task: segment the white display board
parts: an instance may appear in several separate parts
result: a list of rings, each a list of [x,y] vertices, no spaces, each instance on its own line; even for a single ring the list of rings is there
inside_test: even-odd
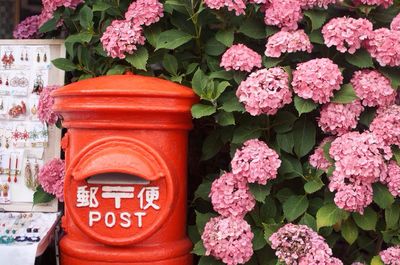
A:
[[[39,121],[37,115],[37,110],[41,88],[50,85],[64,85],[64,72],[56,68],[51,64],[51,60],[65,56],[64,40],[0,40],[0,210],[11,211],[35,211],[48,212],[57,211],[57,201],[33,207],[33,195],[37,182],[37,170],[47,161],[60,155],[60,145],[61,131],[54,126],[48,127]]]

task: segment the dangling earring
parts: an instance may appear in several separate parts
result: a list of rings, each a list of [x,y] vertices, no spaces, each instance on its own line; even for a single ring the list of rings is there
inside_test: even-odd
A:
[[[14,179],[14,183],[17,183],[17,177],[19,173],[18,166],[18,155],[16,158],[15,168]]]
[[[38,185],[39,186],[38,176],[39,174],[39,165],[37,161],[38,160],[35,160],[34,169],[33,184],[33,185],[35,189]]]
[[[39,64],[40,60],[40,54],[38,52],[37,57],[37,61]]]
[[[5,145],[6,149],[8,149],[10,145],[9,144],[9,137],[6,137],[6,141]]]
[[[24,56],[22,51],[21,50],[21,55],[20,60],[23,61],[24,61]]]
[[[36,115],[37,111],[36,105],[34,105],[31,109],[31,113],[34,115]]]
[[[27,162],[25,168],[25,183],[27,187],[33,189],[33,181],[32,170],[31,165],[29,159],[27,159]]]
[[[0,85],[2,85],[3,81],[2,82],[2,77],[0,75]]]
[[[1,99],[0,108],[0,110],[3,110],[4,109],[3,100],[4,99]]]
[[[25,60],[28,61],[28,53],[26,51],[25,56]]]
[[[47,54],[45,52],[43,59],[44,62],[47,62]]]
[[[9,86],[9,81],[7,76],[5,84],[7,86]]]

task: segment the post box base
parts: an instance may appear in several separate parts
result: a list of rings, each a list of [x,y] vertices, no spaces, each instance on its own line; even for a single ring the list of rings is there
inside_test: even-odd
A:
[[[160,244],[147,246],[110,247],[102,245],[96,245],[69,240],[68,237],[64,237],[60,242],[61,258],[61,265],[145,265],[193,265],[192,255],[190,253],[192,248],[192,244],[189,239],[185,239],[167,244]]]

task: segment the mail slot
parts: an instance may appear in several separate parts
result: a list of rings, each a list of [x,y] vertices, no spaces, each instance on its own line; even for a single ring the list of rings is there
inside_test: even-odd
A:
[[[63,125],[69,130],[62,142],[66,152],[65,201],[65,215],[62,223],[65,234],[60,243],[61,253],[61,261],[63,265],[103,265],[107,264],[158,265],[192,265],[191,249],[192,245],[186,234],[187,135],[192,125],[190,110],[197,98],[189,88],[162,79],[132,75],[117,75],[90,79],[74,83],[57,90],[52,94],[55,98],[54,110],[63,116]]]

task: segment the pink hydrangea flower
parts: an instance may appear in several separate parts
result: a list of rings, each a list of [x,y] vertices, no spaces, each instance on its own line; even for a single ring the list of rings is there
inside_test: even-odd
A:
[[[381,258],[385,265],[399,265],[400,263],[400,245],[397,245],[380,252],[379,254]]]
[[[133,54],[137,49],[137,45],[142,45],[145,43],[145,39],[143,35],[143,31],[141,26],[133,24],[132,22],[124,20],[114,20],[110,26],[109,25],[100,40],[102,41],[103,47],[110,57],[123,59],[126,57],[125,54]]]
[[[248,223],[243,219],[231,217],[223,218],[225,217],[216,217],[210,219],[206,225],[202,237],[203,243],[206,250],[206,255],[211,255],[229,265],[243,264],[250,260],[253,254],[253,249],[252,240],[254,236]]]
[[[377,138],[381,140],[388,146],[392,145],[396,145],[400,148],[400,106],[396,105],[393,105],[389,107],[380,111],[370,125],[370,131],[375,134]]]
[[[400,12],[392,21],[390,27],[391,30],[396,31],[400,31]]]
[[[277,232],[273,233],[269,239],[271,242],[271,248],[275,250],[275,254],[279,259],[282,262],[286,264],[297,264],[301,265],[318,264],[329,264],[332,260],[332,251],[321,236],[306,225],[296,225],[289,223],[279,229]]]
[[[254,183],[256,182],[260,184],[265,185],[268,180],[275,179],[277,176],[278,170],[281,164],[281,161],[276,151],[268,147],[268,145],[262,141],[256,139],[252,139],[245,142],[242,148],[237,150],[231,162],[232,172],[239,177],[246,179],[250,183]]]
[[[284,31],[280,31],[269,37],[266,47],[265,55],[268,57],[272,57],[276,58],[280,57],[284,53],[292,53],[300,51],[311,53],[313,47],[307,34],[302,30],[299,30],[291,32]]]
[[[270,2],[270,0],[249,0],[249,3],[262,4],[266,4]]]
[[[394,67],[396,66],[400,66],[400,31],[390,30],[386,28],[382,28],[374,31],[366,42],[365,46],[373,58],[375,58],[381,66],[390,66]]]
[[[244,103],[247,112],[254,116],[262,114],[275,115],[279,109],[283,107],[283,106],[292,102],[292,93],[289,87],[289,76],[283,68],[275,67],[277,68],[264,69],[253,72],[244,82],[243,80],[237,90],[236,94],[240,102]]]
[[[80,4],[84,2],[83,0],[42,0],[44,10],[45,9],[50,11],[54,11],[53,12],[58,9],[58,8],[63,6],[68,8],[75,9]]]
[[[323,148],[328,142],[332,142],[334,139],[334,137],[326,137],[319,145],[314,151],[314,153],[309,157],[309,161],[310,165],[316,168],[321,170],[326,171],[332,166],[332,163],[327,160],[325,156]]]
[[[385,7],[383,8],[387,8],[392,5],[393,5],[393,0],[353,0],[354,4],[358,5],[362,4],[367,5],[379,5]]]
[[[41,122],[46,123],[50,125],[54,125],[57,121],[59,117],[59,115],[54,112],[52,108],[54,104],[54,99],[51,95],[51,92],[59,88],[59,86],[46,86],[41,93],[39,98],[38,109],[37,113],[38,117]]]
[[[44,8],[43,7],[41,14],[40,12],[38,20],[39,28],[48,21],[53,18],[53,13],[54,11]],[[56,26],[60,26],[61,25],[60,23]]]
[[[341,135],[348,132],[352,129],[355,129],[358,123],[360,116],[364,109],[359,100],[356,100],[349,104],[328,103],[321,108],[320,115],[318,122],[319,127],[321,128],[323,132]]]
[[[303,15],[300,3],[298,0],[274,0],[266,4],[265,12],[265,16],[264,20],[266,25],[276,26],[280,28],[285,31],[292,31],[298,29],[298,23],[303,19]]]
[[[355,53],[361,46],[364,41],[372,34],[373,29],[373,25],[369,20],[361,18],[360,19],[356,19],[348,17],[340,17],[338,18],[334,18],[331,20],[323,27],[322,32],[325,42],[328,47],[336,46],[337,50],[343,53],[347,51],[351,54]]]
[[[328,8],[328,5],[333,4],[334,4],[339,0],[299,0],[301,3],[301,7],[304,9],[311,9],[317,7],[323,8],[326,9]]]
[[[157,0],[138,0],[130,4],[127,12],[125,14],[125,19],[131,21],[135,25],[140,25],[140,26],[144,25],[148,26],[159,21],[164,15],[163,10],[163,5]]]
[[[357,212],[363,214],[366,207],[372,203],[373,199],[373,190],[371,184],[362,185],[352,184],[347,185],[342,183],[340,187],[335,194],[334,201],[337,206],[341,209],[351,212]]]
[[[204,0],[205,5],[209,7],[211,9],[216,9],[218,10],[224,7],[227,7],[229,11],[230,11],[234,10],[237,17],[238,16],[244,14],[245,14],[246,5],[246,1],[244,0]]]
[[[362,70],[354,73],[351,83],[353,86],[357,96],[361,99],[364,106],[375,107],[383,107],[391,105],[395,102],[396,95],[396,91],[392,88],[390,80],[379,72],[375,70]]]
[[[51,194],[56,196],[60,201],[63,201],[63,190],[65,171],[65,162],[62,160],[57,158],[52,160],[51,160],[44,165],[40,170],[38,176],[38,180],[44,191]]]
[[[387,185],[388,188],[391,194],[395,197],[399,196],[400,194],[400,166],[394,161],[390,161],[388,165],[388,172],[387,176],[382,182]]]
[[[36,15],[35,16],[31,16],[27,18],[18,24],[15,28],[13,32],[13,37],[16,39],[31,39],[38,38],[40,34],[39,33],[39,17],[40,16]]]
[[[251,49],[246,46],[242,44],[236,44],[231,47],[223,54],[220,66],[225,68],[226,71],[233,70],[238,70],[242,71],[251,72],[253,68],[261,68],[262,59],[260,55]]]
[[[334,62],[327,58],[323,58],[321,59],[314,59],[307,62],[298,64],[297,68],[293,73],[293,79],[292,84],[294,92],[300,97],[306,99],[311,99],[317,103],[325,103],[329,102],[335,90],[339,90],[341,85],[343,82],[343,77],[339,68]]]
[[[249,189],[248,184],[244,180],[240,180],[231,173],[225,173],[219,178],[215,180],[212,184],[211,190],[210,194],[211,200],[214,210],[224,217],[228,217],[230,216],[243,218],[246,214],[254,208],[255,204],[255,200]]]

